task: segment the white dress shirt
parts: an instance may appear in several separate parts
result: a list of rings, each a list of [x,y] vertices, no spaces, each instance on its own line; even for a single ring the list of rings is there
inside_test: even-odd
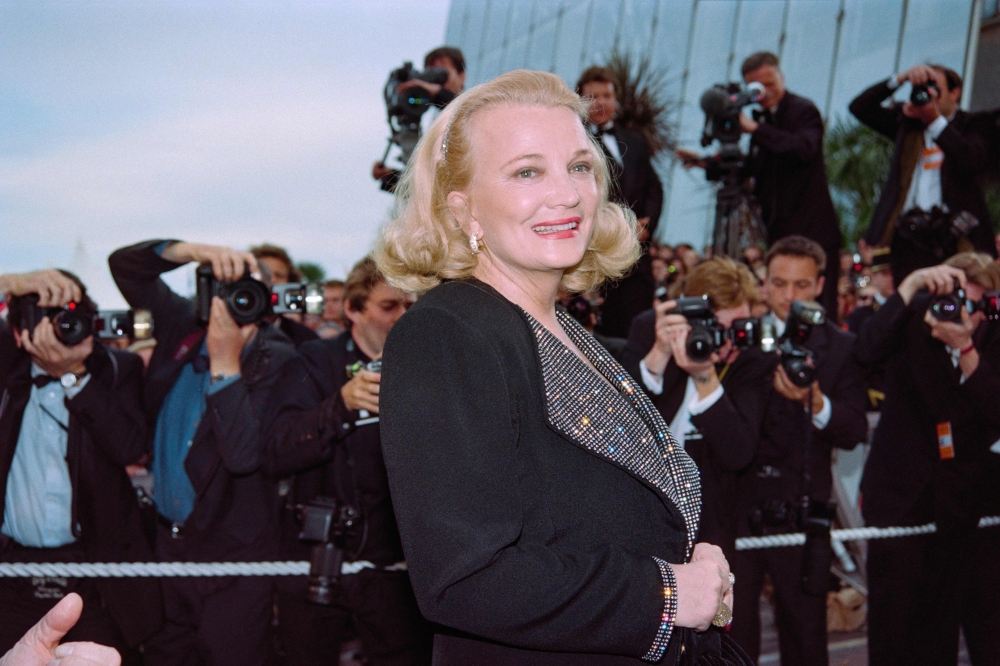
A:
[[[610,131],[614,126],[613,121],[610,121],[600,128],[593,123],[589,123],[589,127],[592,134],[597,134],[599,128],[603,131],[600,140],[613,158],[619,165],[623,164],[620,148],[616,138]]]
[[[724,390],[721,384],[711,393],[703,398],[699,398],[696,384],[693,378],[688,376],[686,384],[685,395],[678,410],[670,424],[670,431],[683,449],[686,440],[700,439],[700,435],[691,421],[691,417],[705,412],[717,402],[724,394]],[[655,396],[663,393],[663,377],[651,372],[643,359],[640,363],[640,372],[644,384]]]

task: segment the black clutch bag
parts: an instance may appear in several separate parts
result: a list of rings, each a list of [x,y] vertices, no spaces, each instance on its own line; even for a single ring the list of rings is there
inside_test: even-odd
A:
[[[725,631],[713,626],[704,632],[697,632],[691,629],[683,629],[682,643],[678,662],[678,666],[755,666],[753,661]]]

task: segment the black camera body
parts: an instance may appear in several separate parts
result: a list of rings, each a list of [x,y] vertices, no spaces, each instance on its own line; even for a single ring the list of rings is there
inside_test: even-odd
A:
[[[241,326],[259,322],[271,313],[271,292],[264,283],[251,277],[248,266],[242,278],[229,282],[221,282],[216,279],[211,264],[202,264],[196,271],[196,306],[198,320],[206,326],[210,318],[212,298],[216,296],[222,298],[235,322]]]
[[[48,317],[53,325],[57,339],[66,346],[74,346],[82,342],[94,332],[94,315],[83,311],[79,303],[71,302],[64,306],[54,307],[42,307],[38,305],[40,298],[38,294],[28,294],[23,297],[28,305],[22,309],[21,321],[14,323],[18,330],[28,332],[29,338],[37,325],[44,317]]]
[[[413,87],[400,92],[398,87],[407,81],[416,80],[442,85],[448,81],[449,73],[446,68],[428,68],[423,71],[415,70],[412,63],[408,61],[391,72],[383,92],[391,134],[390,142],[399,146],[402,152],[401,159],[406,164],[420,137],[420,123],[422,115],[433,105],[428,93],[421,87]]]
[[[986,292],[981,300],[975,301],[968,298],[967,294],[956,279],[953,291],[949,294],[938,295],[933,298],[929,307],[930,314],[940,321],[951,322],[959,322],[962,318],[960,310],[964,307],[970,315],[978,311],[983,311],[989,320],[1000,320],[1000,291],[994,291]]]
[[[940,90],[936,84],[932,83],[926,83],[912,86],[910,97],[910,101],[914,106],[921,107],[931,102],[934,98],[930,92],[932,88],[940,95]]]
[[[733,145],[739,142],[742,132],[738,118],[744,107],[761,101],[764,90],[760,83],[753,82],[745,88],[737,83],[717,84],[706,90],[700,98],[700,105],[706,116],[706,122],[701,141],[702,146],[707,147],[716,139],[723,145],[723,153],[726,145]]]
[[[355,534],[361,522],[361,515],[355,508],[330,497],[319,496],[304,504],[297,507],[302,527],[299,537],[301,541],[314,544],[311,555],[307,597],[311,602],[322,605],[330,605],[333,600],[333,588],[339,580],[344,559],[344,551],[347,539]]]
[[[676,305],[669,313],[684,315],[691,327],[685,346],[686,354],[695,362],[705,362],[729,340],[740,349],[760,345],[760,320],[756,318],[740,318],[734,320],[731,327],[727,329],[720,324],[706,295],[698,297],[683,297],[676,299]]]
[[[825,309],[814,301],[793,301],[785,325],[785,332],[777,341],[777,348],[781,354],[781,364],[792,383],[801,388],[810,387],[815,379],[815,370],[813,363],[814,353],[804,346],[814,326],[825,323]]]

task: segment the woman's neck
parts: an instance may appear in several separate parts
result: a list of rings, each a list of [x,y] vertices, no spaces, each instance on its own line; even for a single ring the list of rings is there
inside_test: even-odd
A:
[[[498,266],[486,256],[481,256],[479,263],[474,272],[476,278],[492,287],[511,302],[517,305],[548,328],[558,327],[555,307],[562,275],[560,271],[542,272],[528,272],[504,266]]]

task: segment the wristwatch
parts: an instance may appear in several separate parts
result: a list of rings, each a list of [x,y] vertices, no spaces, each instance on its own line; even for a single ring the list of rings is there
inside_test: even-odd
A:
[[[87,374],[86,372],[79,374],[71,372],[67,372],[60,377],[60,383],[65,389],[76,387],[83,381]]]

